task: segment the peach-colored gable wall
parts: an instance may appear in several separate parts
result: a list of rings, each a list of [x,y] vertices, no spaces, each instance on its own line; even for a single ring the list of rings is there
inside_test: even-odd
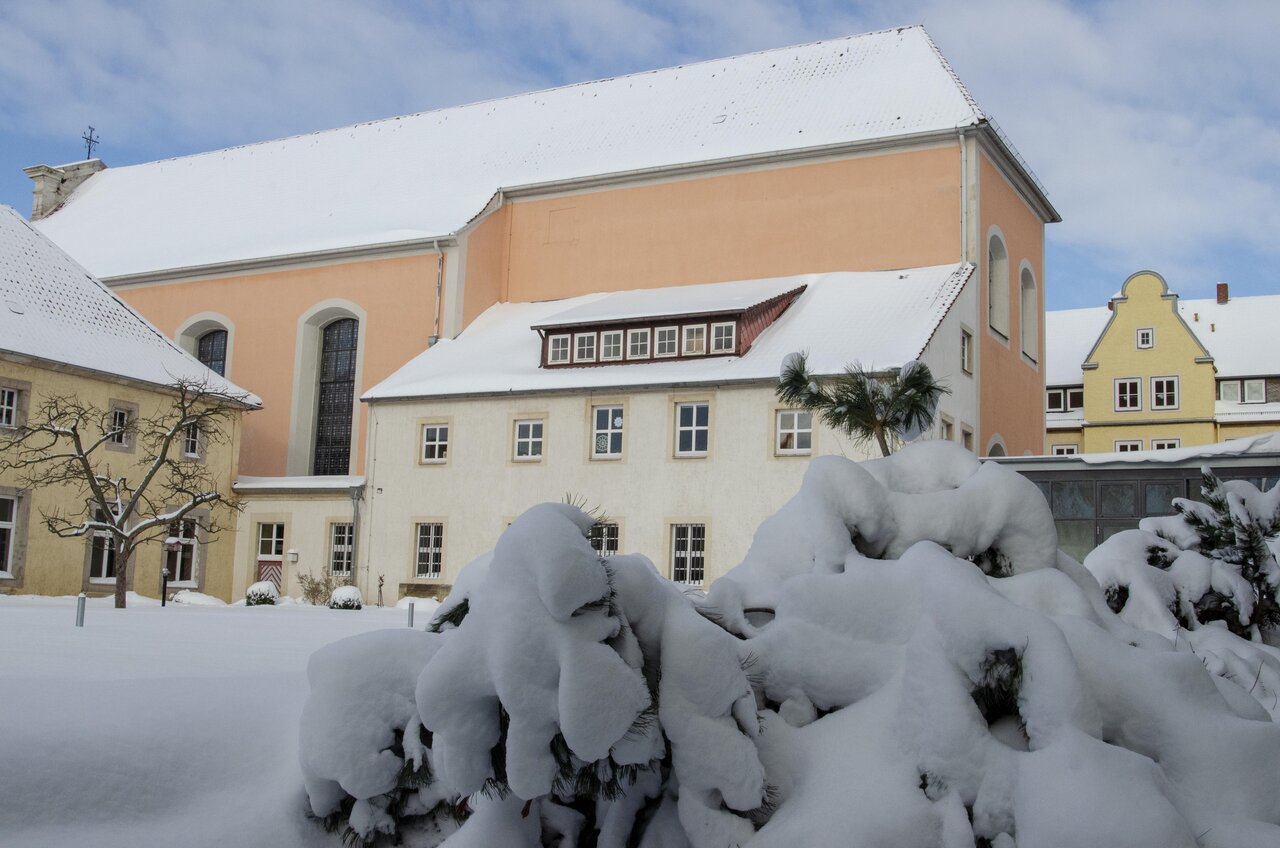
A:
[[[573,296],[595,291],[668,286],[828,271],[876,270],[957,262],[960,256],[959,153],[953,145],[598,191],[511,203],[508,300],[527,301]],[[481,298],[468,278],[467,315],[479,314]],[[494,297],[488,287],[482,297]]]
[[[480,313],[495,303],[508,300],[505,289],[508,268],[511,213],[512,205],[504,204],[475,226],[467,236],[467,249],[465,265],[465,292],[463,296],[463,326],[469,325]]]
[[[366,311],[368,332],[364,340],[364,358],[359,383],[366,390],[424,350],[433,328],[438,256],[430,254],[343,263],[120,289],[118,293],[171,338],[191,316],[208,311],[223,313],[235,326],[228,378],[262,398],[264,408],[244,418],[240,472],[247,475],[273,476],[286,474],[298,319],[319,302],[334,298],[354,302]],[[351,473],[363,473],[364,431],[367,409],[361,404],[359,449]]]
[[[1029,263],[1036,280],[1038,326],[1038,363],[1044,363],[1043,308],[1045,284],[1043,269],[1044,224],[984,153],[979,153],[980,221],[978,246],[982,298],[977,332],[981,340],[981,444],[974,446],[985,455],[990,438],[999,435],[1009,455],[1044,452],[1044,387],[1042,370],[1026,361],[1021,352],[1020,271],[1024,259]],[[1010,313],[1010,337],[1006,344],[987,327],[987,235],[994,224],[1003,234],[1009,259]]]

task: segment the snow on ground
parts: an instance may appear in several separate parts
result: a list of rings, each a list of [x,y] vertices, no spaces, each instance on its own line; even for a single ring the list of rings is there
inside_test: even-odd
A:
[[[131,594],[127,611],[113,610],[109,599],[89,601],[84,629],[74,628],[75,598],[0,597],[0,788],[0,845],[10,848],[81,846],[291,846],[340,844],[302,816],[305,803],[298,761],[298,722],[307,693],[306,664],[312,652],[329,643],[365,631],[405,627],[406,612],[372,607],[357,612],[298,605],[272,607],[160,605]]]

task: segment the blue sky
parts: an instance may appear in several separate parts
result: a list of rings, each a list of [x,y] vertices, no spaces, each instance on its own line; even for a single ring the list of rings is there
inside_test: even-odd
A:
[[[102,140],[97,152],[109,165],[125,165],[596,78],[905,24],[923,23],[987,113],[994,115],[1047,188],[1065,222],[1048,228],[1046,287],[1050,308],[1101,305],[1135,269],[1159,270],[1184,297],[1209,296],[1217,280],[1229,281],[1234,294],[1280,293],[1280,3],[1269,0],[1135,0],[1113,3],[1069,3],[1064,0],[912,0],[869,2],[725,0],[560,0],[448,3],[395,0],[278,0],[190,3],[96,0],[20,0],[0,5],[0,202],[30,212],[30,185],[21,168],[36,163],[58,164],[84,158],[80,135],[92,123]]]

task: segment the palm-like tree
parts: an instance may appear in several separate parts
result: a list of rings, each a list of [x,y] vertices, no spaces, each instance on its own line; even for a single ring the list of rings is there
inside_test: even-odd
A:
[[[877,373],[856,362],[847,366],[844,373],[821,382],[809,372],[806,353],[792,353],[784,361],[776,394],[783,402],[819,413],[828,426],[843,432],[857,443],[876,442],[885,457],[891,454],[889,434],[905,441],[932,426],[940,397],[951,392],[946,386],[935,380],[929,368],[916,359],[899,368]]]

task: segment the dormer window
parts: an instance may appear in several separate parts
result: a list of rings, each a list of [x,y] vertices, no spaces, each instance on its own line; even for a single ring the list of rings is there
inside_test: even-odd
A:
[[[574,353],[574,362],[594,362],[596,358],[596,333],[583,333],[581,334],[575,334],[574,339],[575,346]]]
[[[650,355],[650,331],[647,327],[643,329],[631,329],[627,331],[628,346],[627,359],[648,359]]]
[[[600,361],[614,361],[623,359],[623,333],[620,329],[615,331],[605,331],[600,334]]]
[[[683,343],[682,352],[684,356],[698,356],[706,354],[706,325],[687,325],[683,327]]]
[[[654,357],[675,357],[678,353],[678,338],[679,328],[674,326],[656,328],[656,335]]]
[[[735,352],[736,325],[733,321],[711,324],[712,336],[711,353],[731,353]]]
[[[548,348],[548,355],[547,359],[549,364],[562,364],[570,362],[570,342],[571,340],[569,335],[557,335],[549,337]]]

